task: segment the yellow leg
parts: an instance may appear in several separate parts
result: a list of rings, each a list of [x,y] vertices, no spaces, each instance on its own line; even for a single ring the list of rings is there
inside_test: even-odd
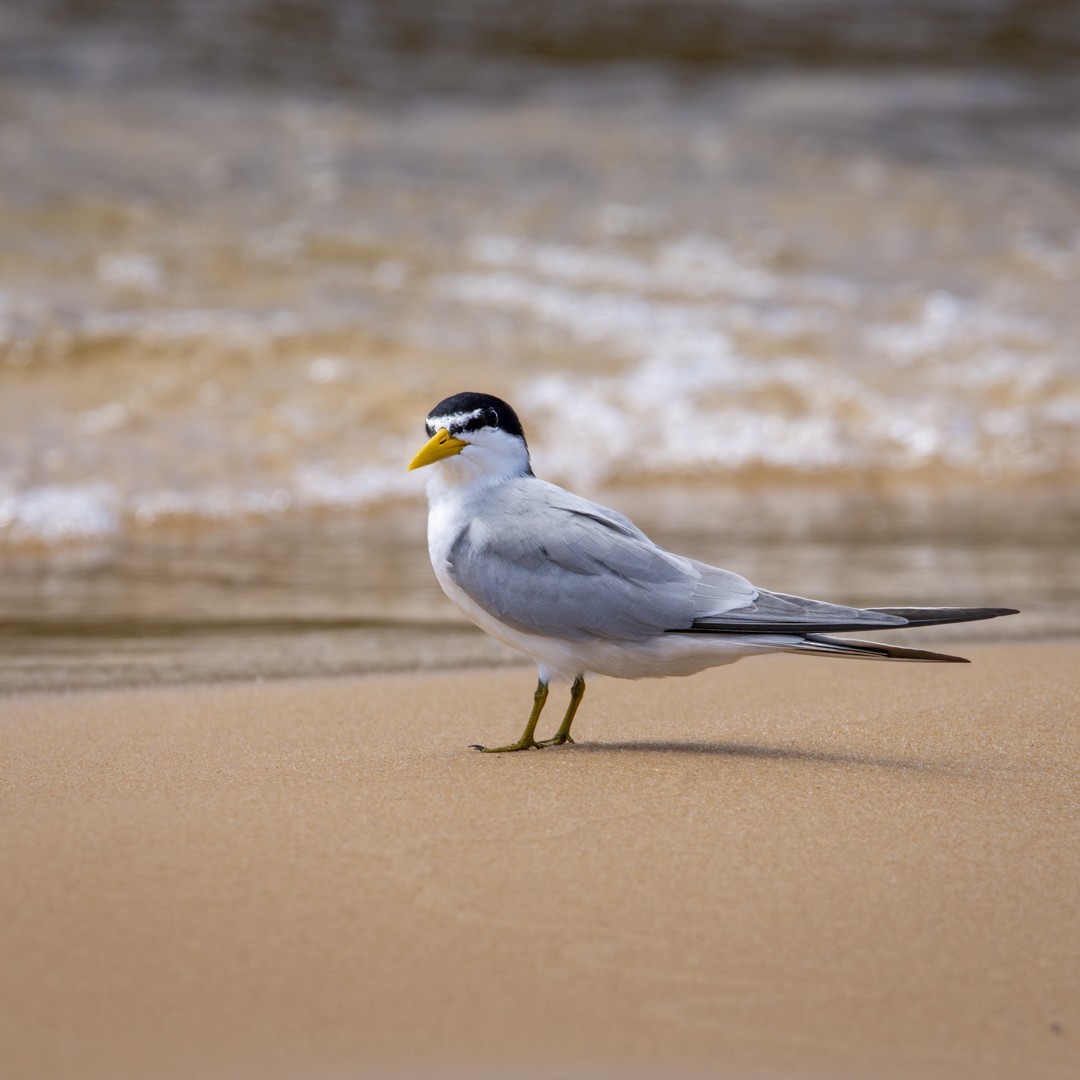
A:
[[[541,679],[538,682],[534,696],[534,705],[528,721],[521,737],[516,743],[502,747],[490,748],[477,744],[473,744],[473,748],[490,753],[512,752],[529,749],[540,745],[533,739],[536,726],[547,699],[548,693],[548,684]]]
[[[570,735],[570,730],[578,707],[584,695],[585,689],[585,681],[582,675],[578,675],[575,679],[571,689],[571,696],[568,708],[561,724],[556,734],[552,738],[535,743],[538,747],[554,745],[561,745],[568,742],[573,743],[574,741]]]

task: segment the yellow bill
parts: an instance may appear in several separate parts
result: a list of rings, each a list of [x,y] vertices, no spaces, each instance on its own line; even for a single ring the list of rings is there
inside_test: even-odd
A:
[[[469,444],[465,441],[451,436],[447,429],[443,428],[436,432],[434,436],[423,446],[410,463],[408,470],[420,468],[458,453]]]

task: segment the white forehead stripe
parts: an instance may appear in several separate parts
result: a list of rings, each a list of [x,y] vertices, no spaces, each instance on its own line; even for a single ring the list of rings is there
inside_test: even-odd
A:
[[[428,418],[427,423],[436,429],[444,427],[451,431],[454,427],[462,427],[469,421],[481,415],[485,410],[476,408],[475,410],[447,415],[432,416]]]

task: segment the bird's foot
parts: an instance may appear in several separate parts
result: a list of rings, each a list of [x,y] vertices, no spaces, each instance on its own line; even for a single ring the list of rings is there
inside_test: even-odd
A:
[[[554,746],[566,744],[574,744],[575,740],[568,734],[558,733],[554,736],[547,739],[537,741],[535,745],[538,747]]]
[[[569,735],[558,734],[545,740],[521,739],[510,745],[499,747],[487,747],[480,744],[471,744],[470,748],[486,753],[506,753],[566,744],[573,744],[575,740]]]
[[[500,747],[487,747],[480,744],[471,744],[471,748],[486,753],[504,753],[513,752],[538,748],[544,745],[531,738],[527,739],[523,738],[512,744]]]
[[[544,747],[562,745],[567,743],[574,744],[574,739],[568,734],[558,733],[549,739],[537,740],[531,737],[519,739],[516,743],[500,747],[487,747],[480,744],[472,744],[470,748],[487,753],[502,753],[544,748]]]

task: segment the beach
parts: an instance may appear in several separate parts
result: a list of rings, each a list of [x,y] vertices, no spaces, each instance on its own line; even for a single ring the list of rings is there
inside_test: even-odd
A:
[[[590,683],[570,747],[490,757],[468,747],[516,738],[531,701],[533,673],[527,667],[8,696],[0,701],[0,956],[0,1073],[12,1080],[329,1077],[1074,1077],[1080,1064],[1080,857],[1076,843],[1080,746],[1080,645],[1027,642],[959,647],[972,666],[846,663],[794,657],[768,658],[682,680]],[[553,692],[547,725],[556,725],[562,703]]]
[[[23,0],[0,23],[0,1080],[1051,1080],[1080,1077],[1080,229],[1080,22],[1058,0],[771,3],[359,0],[283,4],[275,0]],[[469,748],[516,740],[533,701],[536,670],[462,619],[431,573],[423,470],[408,472],[434,404],[463,390],[498,395],[519,413],[536,475],[626,515],[664,549],[742,574],[758,588],[862,607],[1003,607],[1022,616],[906,632],[895,643],[971,656],[972,665],[849,663],[786,655],[663,683],[590,680],[571,746],[492,757]],[[567,698],[558,690],[538,734],[554,733]]]

